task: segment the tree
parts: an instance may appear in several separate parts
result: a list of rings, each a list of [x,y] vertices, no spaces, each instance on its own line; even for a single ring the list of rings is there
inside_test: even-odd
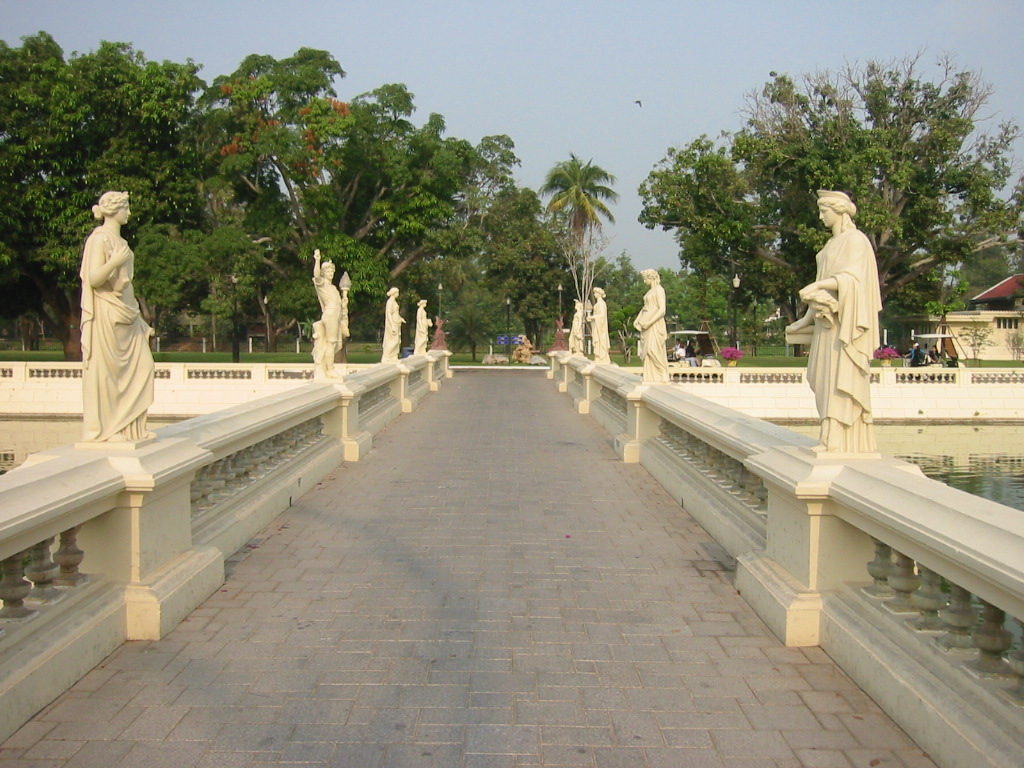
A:
[[[992,328],[989,324],[982,322],[973,322],[964,326],[960,331],[960,336],[971,351],[972,357],[975,361],[977,365],[980,365],[980,355],[984,348],[991,344],[990,338],[993,332]]]
[[[943,61],[937,81],[922,78],[917,58],[891,64],[872,63],[805,78],[801,86],[787,76],[774,74],[761,91],[748,99],[746,127],[716,143],[703,136],[682,149],[671,149],[641,187],[644,206],[640,219],[645,225],[675,231],[684,266],[711,270],[726,277],[740,272],[744,283],[776,297],[791,317],[796,314],[795,293],[814,276],[814,255],[828,236],[817,221],[813,193],[817,189],[840,189],[849,192],[858,205],[857,222],[876,250],[882,299],[915,290],[930,294],[929,283],[944,266],[968,262],[979,252],[1015,238],[1024,204],[1024,188],[1020,180],[1010,196],[1002,196],[1011,174],[1011,147],[1019,132],[1016,124],[1005,123],[986,134],[979,125],[990,90],[974,73],[956,70],[950,61]]]
[[[30,300],[62,342],[66,359],[80,359],[80,285],[78,273],[82,243],[94,224],[90,211],[102,192],[113,189],[130,192],[134,227],[154,223],[194,226],[200,216],[200,200],[195,191],[197,157],[190,147],[190,117],[196,91],[201,85],[195,64],[153,63],[126,44],[102,43],[97,52],[66,58],[51,36],[41,33],[24,39],[21,48],[0,45],[0,280],[30,287]]]
[[[594,165],[592,160],[583,163],[574,153],[569,160],[558,163],[549,171],[540,190],[541,196],[550,196],[547,211],[565,216],[566,233],[561,240],[561,246],[575,285],[577,298],[587,304],[594,282],[593,263],[606,244],[600,238],[601,218],[615,222],[607,203],[617,201],[618,196],[609,185],[615,184],[615,177],[599,166]]]
[[[509,188],[496,195],[481,226],[486,239],[480,261],[489,288],[496,295],[510,298],[516,315],[522,322],[526,335],[538,346],[543,344],[541,329],[548,328],[557,311],[557,286],[566,276],[555,239],[546,223],[540,201],[532,190]]]

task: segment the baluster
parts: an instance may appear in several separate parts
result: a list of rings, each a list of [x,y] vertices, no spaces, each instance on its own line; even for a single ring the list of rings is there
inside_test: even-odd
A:
[[[979,652],[977,657],[969,666],[976,672],[984,676],[1008,676],[1013,674],[1009,665],[1003,658],[1003,653],[1012,646],[1012,634],[1004,628],[1005,612],[988,602],[982,601],[981,615],[982,620],[980,625],[975,628],[972,637]]]
[[[54,587],[54,581],[59,569],[51,557],[51,549],[56,537],[51,537],[37,544],[31,549],[30,562],[25,571],[25,577],[34,584],[29,598],[34,601],[45,603],[53,602],[63,597],[63,593]]]
[[[918,569],[921,580],[921,587],[911,595],[911,603],[921,611],[920,617],[909,622],[916,631],[940,631],[944,629],[944,623],[938,614],[945,604],[945,597],[941,589],[941,576],[930,569],[919,565]]]
[[[875,558],[867,563],[867,570],[873,579],[873,584],[863,588],[863,592],[875,598],[891,598],[894,593],[888,582],[888,578],[892,564],[892,550],[890,546],[876,539],[872,538],[874,544]]]
[[[944,651],[961,652],[973,651],[974,645],[971,635],[971,631],[976,623],[977,619],[976,611],[971,600],[971,592],[955,584],[950,584],[950,594],[949,603],[944,609],[940,609],[940,616],[944,622],[947,633],[935,641]]]
[[[920,578],[915,574],[914,560],[907,556],[894,550],[895,560],[889,571],[888,578],[888,584],[896,594],[894,598],[883,603],[887,609],[895,613],[914,613],[918,611],[911,602],[911,595],[920,586]]]
[[[1018,618],[1015,620],[1020,629],[1020,644],[1015,652],[1007,656],[1007,663],[1016,675],[1018,684],[1007,693],[1011,698],[1019,704],[1024,705],[1024,619]]]
[[[3,606],[0,610],[0,618],[7,619],[22,619],[34,615],[36,611],[24,605],[24,598],[30,593],[32,586],[30,582],[23,578],[24,568],[23,563],[30,550],[26,550],[2,560],[0,564],[0,598],[3,602]]]
[[[54,580],[54,585],[74,587],[88,580],[88,575],[79,572],[79,567],[84,557],[84,552],[77,547],[77,536],[80,526],[74,526],[60,534],[58,548],[53,559],[60,565],[59,575]]]

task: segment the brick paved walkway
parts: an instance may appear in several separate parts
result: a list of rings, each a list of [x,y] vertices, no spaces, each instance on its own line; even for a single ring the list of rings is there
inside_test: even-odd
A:
[[[128,643],[0,747],[0,768],[217,768],[279,766],[375,768],[509,768],[516,766],[779,768],[932,768],[919,749],[818,650],[782,648],[736,593],[715,544],[638,466],[617,462],[607,435],[590,419],[574,414],[566,397],[538,373],[459,372],[443,389],[380,434],[365,461],[344,465],[251,543],[236,560],[226,585],[163,641]]]

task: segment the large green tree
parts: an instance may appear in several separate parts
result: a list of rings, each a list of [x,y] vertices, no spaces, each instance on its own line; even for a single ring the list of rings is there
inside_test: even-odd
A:
[[[80,359],[80,285],[78,273],[82,243],[93,225],[91,207],[103,191],[114,189],[130,192],[134,226],[157,222],[193,226],[201,213],[195,186],[197,164],[190,137],[190,119],[194,95],[201,86],[194,63],[150,62],[126,44],[104,43],[94,52],[66,58],[60,46],[45,32],[24,39],[18,48],[0,42],[0,284],[21,294],[18,304],[4,304],[14,312],[30,308],[45,318],[63,344],[67,359]]]
[[[685,267],[729,277],[740,272],[745,286],[775,297],[792,316],[796,291],[814,275],[814,254],[828,236],[817,220],[814,189],[840,189],[851,194],[858,206],[857,222],[876,250],[883,299],[904,294],[919,300],[930,293],[937,272],[947,266],[969,262],[978,252],[1015,238],[1023,208],[1021,181],[1010,193],[1012,144],[1019,134],[1016,124],[1004,123],[985,133],[981,120],[991,90],[975,75],[942,61],[937,79],[922,76],[917,58],[889,64],[872,63],[805,78],[801,83],[775,73],[761,91],[749,97],[746,126],[716,143],[704,137],[669,152],[640,188],[644,203],[641,222],[675,232]]]

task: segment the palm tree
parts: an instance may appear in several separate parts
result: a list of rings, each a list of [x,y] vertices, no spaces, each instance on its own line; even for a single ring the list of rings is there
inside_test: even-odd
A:
[[[583,163],[575,154],[571,154],[569,160],[558,163],[549,171],[540,190],[541,195],[552,195],[547,207],[550,212],[565,211],[569,216],[569,224],[577,248],[582,250],[586,237],[592,230],[600,228],[602,216],[614,224],[614,218],[605,201],[615,202],[619,195],[608,185],[616,183],[615,177],[599,166],[594,165],[592,160]]]
[[[614,218],[606,203],[617,201],[618,195],[609,185],[615,183],[615,177],[600,167],[593,164],[592,160],[583,163],[575,154],[571,154],[569,160],[558,163],[549,172],[540,190],[541,195],[551,195],[547,208],[549,212],[563,212],[568,214],[569,231],[563,247],[578,299],[588,308],[594,280],[594,250],[600,250],[601,246],[593,237],[595,230],[600,230],[602,217],[613,223]]]

